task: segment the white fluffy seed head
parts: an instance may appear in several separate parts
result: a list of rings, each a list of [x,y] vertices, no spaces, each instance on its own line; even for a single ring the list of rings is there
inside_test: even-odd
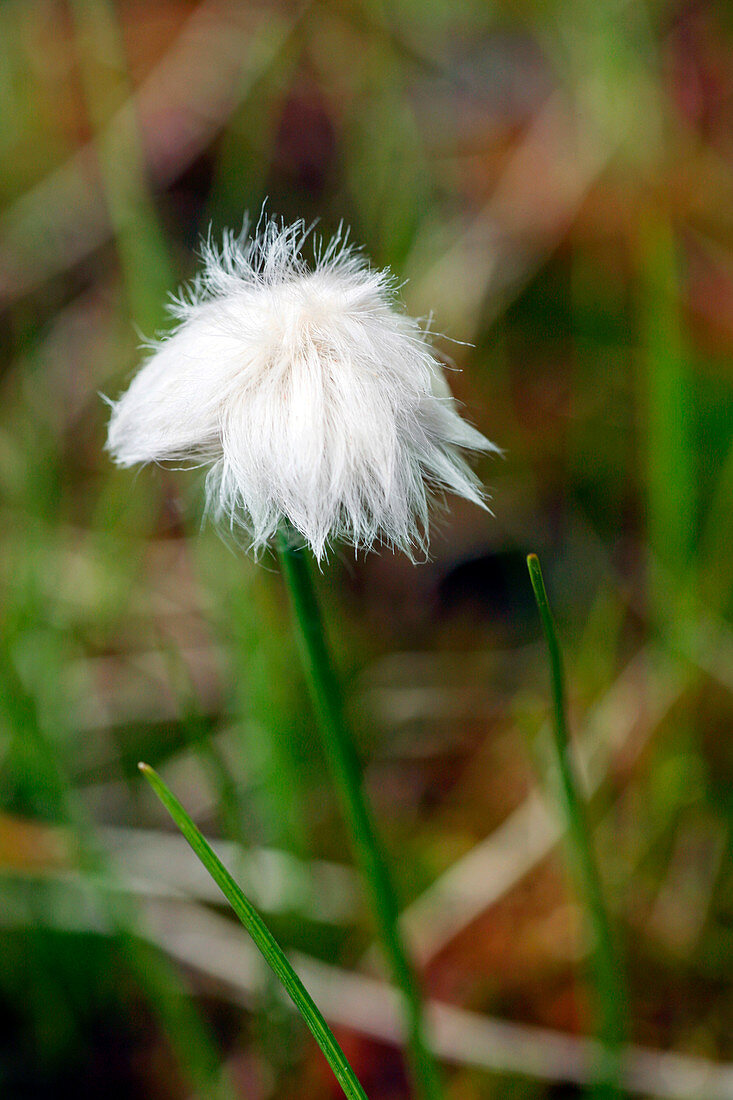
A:
[[[244,529],[255,552],[263,550],[283,524],[298,532],[320,560],[334,539],[369,548],[379,542],[413,553],[427,548],[429,502],[447,490],[483,506],[486,497],[460,451],[497,451],[496,447],[458,416],[439,362],[419,324],[396,307],[394,279],[387,271],[374,271],[340,234],[326,247],[316,240],[314,265],[309,269],[301,254],[308,232],[302,221],[290,226],[272,219],[260,224],[253,236],[226,234],[221,248],[205,243],[202,272],[171,307],[178,326],[158,343],[124,395],[112,407],[107,446],[118,465],[182,460],[211,466],[206,481],[207,511],[234,531]]]

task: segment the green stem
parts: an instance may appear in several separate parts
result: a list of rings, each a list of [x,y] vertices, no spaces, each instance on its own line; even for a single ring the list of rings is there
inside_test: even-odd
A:
[[[423,1003],[417,980],[399,931],[399,911],[394,888],[365,795],[361,767],[344,713],[341,691],[330,656],[309,562],[306,551],[292,548],[286,532],[280,532],[279,551],[283,574],[288,587],[298,628],[303,662],[310,692],[320,726],[329,763],[332,770],[359,863],[370,892],[374,915],[395,983],[402,992],[407,1029],[407,1055],[416,1094],[424,1100],[440,1100],[442,1089],[438,1070],[428,1046]]]
[[[566,820],[569,847],[577,875],[578,885],[592,933],[597,1007],[599,1018],[599,1037],[605,1049],[599,1072],[599,1095],[614,1097],[621,1095],[622,1052],[626,1040],[627,998],[621,961],[616,948],[585,812],[585,807],[567,726],[563,663],[538,557],[530,553],[527,563],[549,655],[553,698],[553,728],[563,807]]]

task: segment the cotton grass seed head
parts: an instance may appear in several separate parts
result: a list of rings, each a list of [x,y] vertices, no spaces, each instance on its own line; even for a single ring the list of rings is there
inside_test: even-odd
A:
[[[496,451],[496,447],[460,417],[426,332],[397,306],[395,282],[389,272],[374,270],[339,234],[327,246],[316,239],[311,267],[302,256],[309,232],[301,221],[290,226],[272,219],[261,222],[254,234],[226,235],[219,249],[209,240],[203,250],[203,270],[171,307],[178,325],[155,346],[127,391],[112,407],[107,447],[120,466],[171,461],[207,465],[207,511],[233,531],[244,530],[255,552],[261,551],[283,525],[299,533],[320,561],[332,541],[340,540],[365,549],[381,542],[412,554],[427,547],[429,505],[435,497],[451,491],[483,506],[485,493],[462,456],[462,451]]]

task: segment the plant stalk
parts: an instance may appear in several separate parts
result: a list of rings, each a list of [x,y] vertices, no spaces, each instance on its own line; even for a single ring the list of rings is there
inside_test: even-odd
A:
[[[406,1025],[406,1052],[416,1094],[423,1100],[440,1100],[443,1094],[439,1073],[428,1044],[423,999],[399,929],[399,911],[394,888],[365,794],[361,767],[344,712],[341,690],[331,659],[308,556],[305,550],[292,548],[286,532],[280,532],[279,551],[282,570],[290,595],[298,630],[302,658],[312,700],[320,726],[326,753],[350,831],[353,845],[370,894],[374,916],[395,984],[402,992]]]
[[[609,1098],[621,1096],[622,1056],[625,1043],[628,1002],[621,959],[617,950],[586,816],[584,801],[567,725],[564,675],[562,657],[538,557],[530,553],[527,563],[549,655],[553,704],[553,733],[560,783],[561,801],[567,827],[568,844],[577,879],[577,884],[591,932],[600,1041],[603,1047],[598,1076],[598,1095]]]

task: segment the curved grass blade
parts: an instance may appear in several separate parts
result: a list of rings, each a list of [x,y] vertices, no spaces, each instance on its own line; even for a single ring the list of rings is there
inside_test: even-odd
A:
[[[366,1095],[331,1030],[314,1002],[291,966],[280,947],[254,908],[184,809],[156,772],[148,764],[140,763],[139,768],[195,853],[220,889],[270,967],[285,989],[323,1052],[346,1096],[351,1100],[367,1100]]]

